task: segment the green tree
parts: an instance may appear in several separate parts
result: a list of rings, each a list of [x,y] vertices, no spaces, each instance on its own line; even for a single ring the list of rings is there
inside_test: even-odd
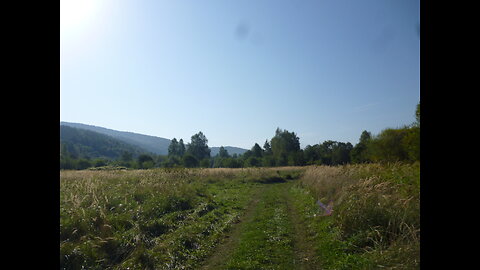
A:
[[[332,153],[334,148],[337,143],[337,142],[330,140],[326,140],[328,141],[324,141],[322,144],[318,145],[318,153],[321,164],[328,165],[333,165],[332,160]]]
[[[141,164],[141,168],[146,169],[150,169],[154,167],[155,165],[155,164],[153,160],[148,160],[150,161],[146,161]]]
[[[250,150],[248,150],[242,154],[241,157],[244,161],[245,160],[251,157],[252,155],[253,157],[253,152]]]
[[[404,142],[404,138],[408,132],[408,128],[396,129],[388,128],[383,130],[380,134],[373,138],[369,144],[369,150],[371,154],[370,156],[372,160],[376,162],[380,162],[384,161],[389,162],[403,161],[408,160],[408,154],[405,148]]]
[[[315,164],[320,165],[321,163],[320,155],[319,150],[319,146],[320,145],[316,144],[312,146],[311,145],[307,145],[304,150],[304,158],[307,165],[311,165]]]
[[[227,167],[225,164],[225,160],[229,158],[230,158],[230,156],[227,150],[222,146],[221,146],[218,153],[215,157],[213,163],[213,167],[217,168],[222,167]]]
[[[301,150],[294,152],[290,152],[288,155],[288,165],[291,166],[304,166],[305,164],[304,154],[302,150]]]
[[[191,168],[198,167],[199,163],[198,159],[196,157],[189,153],[187,153],[183,156],[182,160],[183,166],[187,168]]]
[[[276,164],[275,160],[272,155],[265,155],[262,159],[262,166],[267,167],[274,167]]]
[[[268,140],[266,140],[263,147],[264,151],[264,154],[267,155],[272,155],[272,151],[270,143],[269,144]]]
[[[76,163],[74,159],[73,159],[69,156],[62,156],[60,159],[60,169],[71,170],[76,169]]]
[[[186,151],[183,139],[181,139],[178,141],[177,142],[176,138],[173,138],[168,148],[168,156],[171,157],[175,156],[176,157],[182,157],[185,153]]]
[[[200,167],[205,168],[210,168],[211,166],[211,162],[210,158],[205,158],[199,161],[201,162],[199,163]]]
[[[252,156],[247,159],[246,159],[245,163],[245,167],[260,167],[261,165],[261,159],[254,156]]]
[[[259,143],[255,143],[255,145],[253,146],[251,150],[253,157],[260,158],[263,156],[263,152],[262,148],[257,144]]]
[[[368,155],[368,145],[371,139],[371,133],[365,130],[364,130],[361,135],[359,141],[360,142],[355,145],[350,153],[350,157],[352,162],[355,163],[364,163],[369,162],[371,161]]]
[[[346,164],[350,162],[350,153],[353,147],[352,143],[346,142],[348,143],[339,142],[334,145],[334,146],[332,150],[332,164],[335,165]]]
[[[175,156],[179,156],[179,144],[175,137],[173,138],[168,148],[168,156],[170,157]]]
[[[76,163],[76,169],[81,170],[86,169],[92,166],[91,162],[90,161],[90,160],[83,158],[79,159]]]
[[[183,157],[186,151],[185,145],[184,144],[183,139],[180,139],[178,145],[178,152],[177,152],[179,157]]]
[[[415,114],[416,118],[416,123],[419,127],[420,125],[420,101],[417,105]]]
[[[198,160],[201,160],[205,158],[210,158],[210,150],[207,144],[208,144],[208,140],[204,134],[200,131],[200,132],[196,134],[191,137],[191,141],[188,145],[187,148],[187,152],[193,156]]]
[[[133,156],[131,152],[125,151],[123,151],[121,155],[120,160],[124,162],[129,162],[133,160]]]
[[[219,149],[219,153],[217,155],[221,158],[226,158],[230,157],[230,156],[227,150],[222,146]]]
[[[294,132],[289,132],[286,130],[282,130],[279,128],[276,129],[275,136],[271,140],[271,147],[273,156],[276,161],[276,166],[284,166],[288,164],[288,154],[293,153],[300,151],[300,144],[299,139]]]
[[[105,166],[107,165],[107,161],[103,159],[99,158],[96,159],[92,161],[94,162],[92,162],[94,167],[100,167]]]
[[[420,127],[418,126],[414,126],[410,128],[409,128],[406,133],[404,137],[402,139],[402,145],[407,155],[409,161],[419,161],[420,159]]]
[[[411,162],[420,160],[420,101],[416,108],[415,114],[416,118],[416,122],[408,126],[396,129],[390,128],[385,129],[376,136],[372,137],[368,142],[366,151],[370,160],[377,162],[384,162],[407,161]]]
[[[180,157],[174,156],[170,156],[161,162],[161,166],[167,168],[171,168],[178,167],[182,165],[182,161]]]
[[[222,167],[231,168],[241,168],[242,166],[241,162],[237,159],[232,157],[231,158],[227,158],[223,160]]]
[[[150,155],[146,154],[140,154],[137,160],[138,166],[138,168],[143,169],[152,168],[154,165],[154,161],[153,159]]]

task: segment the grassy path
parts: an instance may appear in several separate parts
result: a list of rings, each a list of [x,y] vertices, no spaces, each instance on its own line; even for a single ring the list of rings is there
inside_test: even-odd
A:
[[[254,194],[250,202],[247,207],[243,216],[239,218],[239,223],[235,225],[225,237],[221,243],[217,247],[215,252],[202,267],[201,269],[222,269],[221,267],[223,266],[225,258],[229,257],[238,243],[244,224],[251,222],[253,218],[253,214],[260,199],[261,194],[264,190],[264,188],[259,188]]]
[[[295,254],[294,269],[311,270],[316,269],[320,269],[318,259],[315,254],[315,250],[313,242],[310,239],[308,235],[308,231],[304,222],[300,215],[301,215],[294,202],[295,199],[289,191],[290,190],[284,190],[284,195],[286,198],[289,217],[292,223],[294,228],[293,243],[294,252]]]
[[[207,259],[202,269],[319,269],[313,246],[308,239],[304,225],[299,217],[299,213],[295,207],[294,198],[289,191],[294,182],[277,182],[263,185],[259,187],[240,222],[230,232],[228,236],[216,249],[214,255]]]
[[[420,231],[419,202],[420,176],[420,164],[370,164],[339,167],[317,166],[306,168],[178,169],[80,171],[61,171],[60,188],[60,269],[167,269],[391,269],[419,269]],[[317,198],[336,200],[334,215],[325,218],[316,203]]]

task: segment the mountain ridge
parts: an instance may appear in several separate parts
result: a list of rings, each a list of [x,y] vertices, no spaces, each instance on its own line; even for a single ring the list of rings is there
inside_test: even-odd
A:
[[[126,143],[111,136],[93,131],[90,130],[77,128],[65,125],[60,125],[60,144],[61,150],[60,154],[76,158],[87,158],[118,159],[125,152],[131,153],[133,157],[135,157],[143,153],[149,154],[149,152],[134,145]]]
[[[167,155],[171,139],[164,138],[156,136],[148,135],[127,131],[120,131],[99,126],[70,122],[60,121],[60,127],[61,125],[92,131],[113,137],[126,143],[133,145],[142,149],[146,152],[151,152],[155,154],[162,155]],[[230,155],[236,154],[238,155],[242,154],[248,150],[239,147],[231,146],[222,146],[227,150]],[[211,150],[211,155],[212,157],[218,154],[220,147],[209,147]]]

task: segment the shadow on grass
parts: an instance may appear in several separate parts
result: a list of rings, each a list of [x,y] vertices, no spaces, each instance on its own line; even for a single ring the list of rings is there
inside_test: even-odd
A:
[[[278,176],[274,176],[265,178],[263,178],[255,181],[262,184],[269,184],[282,183],[286,182],[286,179],[283,178]]]
[[[255,182],[263,184],[267,184],[286,183],[284,182],[295,180],[300,178],[302,174],[295,172],[291,173],[291,172],[286,173],[278,171],[277,170],[277,175],[272,176],[268,176],[262,177],[259,179],[254,180]]]

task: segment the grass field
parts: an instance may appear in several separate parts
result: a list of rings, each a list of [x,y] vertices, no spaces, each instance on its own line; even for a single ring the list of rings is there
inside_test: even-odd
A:
[[[386,165],[370,164],[365,165],[330,167],[325,166],[235,169],[181,169],[60,171],[60,264],[62,269],[419,269],[419,221],[419,165],[392,164]],[[333,202],[333,214],[325,217],[322,210],[316,203],[318,199],[324,203]]]

